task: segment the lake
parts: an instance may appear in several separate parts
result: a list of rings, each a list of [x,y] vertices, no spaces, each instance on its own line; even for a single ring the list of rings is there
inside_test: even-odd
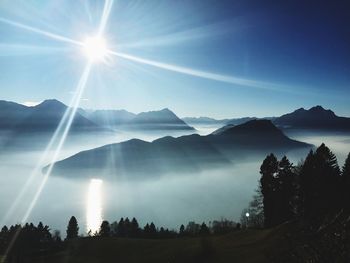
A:
[[[47,164],[55,153],[51,148],[41,159],[50,138],[44,134],[13,136],[9,144],[8,135],[3,134],[0,138],[0,182],[1,186],[0,197],[1,225],[8,225],[28,221],[36,224],[40,221],[54,229],[60,230],[64,238],[68,219],[73,215],[77,217],[81,233],[85,235],[88,229],[96,232],[103,218],[112,222],[122,217],[137,218],[141,226],[152,221],[158,226],[178,229],[181,224],[186,224],[190,221],[203,222],[208,222],[222,217],[237,221],[240,219],[241,212],[248,204],[258,185],[259,176],[259,168],[264,157],[246,160],[221,169],[213,169],[187,174],[169,174],[147,180],[124,180],[100,178],[98,174],[90,175],[95,179],[86,179],[66,178],[51,176],[45,178],[41,171],[42,166]],[[95,134],[86,134],[70,135],[58,155],[58,159],[65,158],[80,151],[133,138],[137,138],[149,141],[167,135],[177,136],[188,134],[188,132],[153,131],[145,132],[118,131]],[[336,154],[341,167],[350,149],[350,134],[336,133],[323,133],[296,131],[288,131],[287,134],[292,138],[319,146],[323,141]],[[305,150],[286,153],[294,163],[298,163],[306,154]],[[211,126],[196,126],[197,132],[202,135],[209,133],[219,127]]]

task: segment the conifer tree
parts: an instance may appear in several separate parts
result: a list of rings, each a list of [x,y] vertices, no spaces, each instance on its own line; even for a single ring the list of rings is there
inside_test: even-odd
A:
[[[75,217],[73,216],[72,216],[69,221],[67,228],[67,232],[66,230],[67,235],[66,239],[68,240],[70,239],[77,238],[78,236],[79,226],[78,228],[78,223]]]

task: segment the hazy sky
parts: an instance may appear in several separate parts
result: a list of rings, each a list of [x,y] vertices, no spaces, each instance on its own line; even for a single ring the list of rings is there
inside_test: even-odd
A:
[[[105,63],[94,63],[81,104],[84,108],[122,108],[137,112],[168,107],[181,116],[203,116],[222,117],[279,115],[301,107],[309,107],[319,104],[332,109],[340,115],[350,116],[350,30],[349,1],[327,1],[333,3],[319,4],[326,1],[242,1],[188,0],[184,1],[162,0],[134,1],[114,0],[104,35],[111,50],[124,54],[124,58],[111,55]],[[103,9],[103,1],[64,1],[60,0],[46,1],[29,1],[1,0],[0,6],[0,99],[22,102],[37,102],[52,97],[69,104],[87,60],[81,47],[43,33],[43,31],[81,42],[88,36],[96,33]]]

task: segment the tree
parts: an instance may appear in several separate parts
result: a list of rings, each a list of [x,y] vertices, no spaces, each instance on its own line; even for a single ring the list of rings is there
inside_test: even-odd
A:
[[[263,199],[262,195],[260,191],[256,190],[257,193],[253,196],[253,200],[249,203],[249,207],[248,208],[243,210],[241,216],[241,224],[246,227],[261,228],[264,226],[264,214]]]
[[[343,206],[346,210],[350,210],[350,153],[349,153],[343,167],[342,168],[342,181],[343,191],[342,189],[343,195]]]
[[[296,189],[295,182],[296,176],[294,173],[293,165],[285,155],[278,163],[278,173],[276,179],[276,197],[277,207],[278,213],[276,213],[277,218],[276,219],[276,223],[279,224],[287,221],[293,218],[295,209],[294,208],[294,201],[296,194]]]
[[[278,162],[276,156],[271,153],[271,154],[266,157],[262,164],[260,168],[260,174],[262,175],[260,181],[260,190],[263,197],[264,215],[264,221],[265,227],[270,227],[275,225],[274,219],[276,216],[276,198],[275,194],[276,190],[276,182],[275,177],[277,173],[278,169]]]
[[[126,217],[126,219],[124,221],[124,225],[125,237],[129,237],[130,236],[131,228],[131,223],[128,217]]]
[[[199,232],[201,235],[208,235],[210,232],[208,226],[203,222],[201,225]]]
[[[305,160],[300,173],[300,206],[301,216],[306,220],[313,224],[316,227],[322,218],[327,215],[338,211],[341,207],[341,191],[339,191],[341,181],[340,170],[335,156],[325,144],[321,144],[315,152],[311,151],[310,152]]]
[[[149,226],[149,230],[150,236],[151,238],[155,238],[157,234],[157,230],[154,223],[152,221],[151,224]]]
[[[55,230],[53,236],[53,241],[57,242],[61,242],[62,241],[60,231],[59,230]]]
[[[185,228],[183,224],[180,226],[179,233],[179,235],[182,236],[185,234]]]
[[[78,236],[79,226],[78,228],[78,223],[75,217],[73,215],[70,219],[68,224],[66,234],[67,232],[67,236],[66,238],[67,240],[77,238]]]
[[[186,229],[186,233],[193,236],[198,234],[200,230],[200,225],[194,222],[195,221],[191,221],[187,224]]]
[[[125,237],[126,233],[125,227],[124,220],[125,219],[121,218],[118,224],[117,229],[117,236],[124,237]]]
[[[111,234],[111,230],[109,222],[105,220],[105,221],[102,222],[100,228],[99,235],[102,237],[109,237]]]
[[[219,219],[221,220],[213,220],[211,228],[213,233],[216,234],[222,234],[231,232],[235,230],[236,228],[237,223],[236,223],[233,221],[223,218]]]
[[[133,237],[137,237],[139,234],[140,230],[139,225],[135,217],[134,217],[131,222],[130,229],[130,236]]]
[[[143,232],[145,237],[149,237],[150,233],[150,227],[148,223],[144,226]]]

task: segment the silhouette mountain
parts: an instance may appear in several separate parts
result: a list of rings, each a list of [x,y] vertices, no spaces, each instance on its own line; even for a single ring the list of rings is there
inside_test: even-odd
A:
[[[57,100],[51,99],[53,100],[46,100],[39,104],[33,107],[29,107],[12,102],[0,101],[0,117],[1,129],[19,132],[35,132],[52,131],[56,129],[68,107]],[[77,112],[74,118],[71,126],[71,130],[76,130],[99,129],[98,125],[87,119]]]
[[[177,115],[167,108],[157,111],[142,112],[136,115],[134,118],[127,122],[128,125],[139,126],[143,129],[151,129],[155,128],[159,129],[192,130],[195,129],[187,125],[187,123],[180,119]]]
[[[169,109],[166,108],[158,111],[143,112],[136,114],[129,112],[125,110],[98,110],[91,112],[86,115],[89,119],[100,125],[107,127],[114,128],[139,129],[153,129],[176,130],[193,130],[193,128],[187,125],[184,121],[179,118]]]
[[[27,107],[23,105],[12,102],[0,100],[0,129],[5,130],[9,130],[11,129],[19,123],[29,114],[28,107]]]
[[[288,137],[269,120],[252,120],[240,125],[234,126],[232,125],[228,125],[215,131],[210,135],[212,142],[221,147],[225,147],[225,145],[232,145],[239,146],[239,151],[246,149],[280,149],[284,148],[286,149],[297,148],[301,148],[305,146],[305,144],[298,141],[293,140]],[[237,147],[232,149],[237,150]]]
[[[119,143],[106,145],[98,148],[82,152],[61,161],[55,163],[53,174],[69,176],[89,176],[89,174],[109,174],[120,175],[131,174],[137,177],[146,174],[153,176],[172,171],[179,172],[197,171],[205,167],[213,167],[213,164],[229,164],[235,158],[243,158],[251,155],[253,151],[263,155],[272,151],[283,151],[298,148],[308,148],[312,145],[296,141],[290,139],[286,136],[268,120],[255,120],[244,124],[230,128],[218,133],[205,136],[201,136],[197,134],[183,136],[176,138],[168,136],[149,142],[135,139]]]
[[[128,129],[152,129],[175,130],[195,130],[188,125],[167,108],[159,111],[144,112],[137,114],[132,113],[125,110],[100,110],[92,111],[79,108],[76,113],[70,129],[75,130],[101,129],[101,127],[110,128],[122,127]],[[0,130],[21,132],[50,131],[55,129],[58,125],[64,114],[67,109],[66,105],[59,101],[54,99],[44,101],[38,105],[31,107],[16,103],[7,101],[0,101]]]
[[[350,118],[342,117],[337,116],[333,111],[324,109],[322,106],[316,106],[306,110],[303,108],[298,109],[291,113],[289,113],[277,118],[272,122],[278,126],[284,128],[314,129],[327,130],[350,130]]]

